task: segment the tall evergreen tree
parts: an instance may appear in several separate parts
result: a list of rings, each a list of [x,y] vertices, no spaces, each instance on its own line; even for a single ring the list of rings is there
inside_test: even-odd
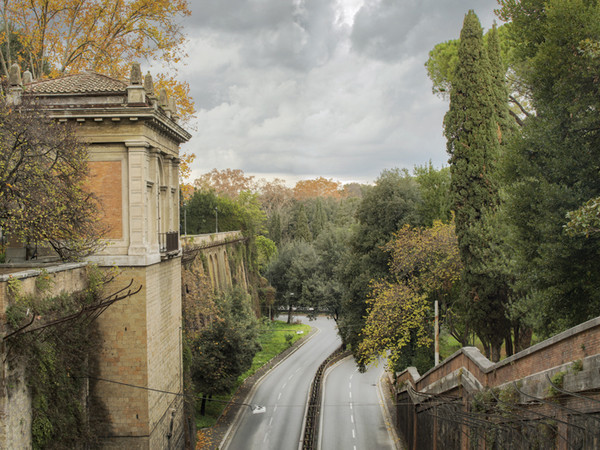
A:
[[[526,120],[522,135],[509,147],[510,155],[505,160],[504,172],[507,178],[507,216],[512,226],[510,237],[514,255],[516,286],[524,294],[516,304],[517,312],[526,317],[541,335],[550,335],[598,315],[600,308],[600,266],[597,262],[600,251],[600,236],[569,236],[564,230],[566,212],[576,209],[589,199],[600,195],[600,179],[598,175],[600,164],[600,103],[598,75],[600,71],[600,52],[597,45],[600,38],[600,3],[583,0],[529,0],[525,2],[501,1],[501,19],[511,21],[512,40],[517,41],[516,56],[520,65],[526,68],[521,75],[529,91],[536,114]]]
[[[303,203],[298,203],[294,216],[294,220],[292,224],[293,228],[293,233],[294,239],[299,240],[303,240],[307,242],[311,242],[313,237],[309,226],[305,208]]]
[[[499,360],[502,342],[507,334],[509,325],[506,316],[507,293],[505,284],[498,281],[488,264],[493,248],[493,232],[486,217],[494,214],[499,204],[498,185],[495,170],[499,149],[499,123],[495,108],[496,102],[493,86],[492,70],[484,44],[481,24],[472,9],[466,14],[461,32],[458,54],[459,61],[450,97],[450,107],[444,119],[451,174],[451,190],[456,220],[456,229],[461,257],[464,266],[463,279],[465,299],[468,303],[468,311],[476,331],[483,343],[487,354],[494,360]]]

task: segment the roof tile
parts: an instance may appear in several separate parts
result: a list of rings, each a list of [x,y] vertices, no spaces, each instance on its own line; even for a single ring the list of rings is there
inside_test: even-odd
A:
[[[125,93],[127,85],[122,81],[100,74],[89,72],[63,76],[59,78],[53,79],[35,81],[25,86],[27,91],[37,94],[52,94],[97,93]]]

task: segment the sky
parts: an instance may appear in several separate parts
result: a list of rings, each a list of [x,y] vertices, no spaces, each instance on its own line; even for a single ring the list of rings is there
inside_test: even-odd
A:
[[[458,38],[465,12],[474,8],[485,30],[492,27],[496,0],[190,0],[192,15],[183,22],[188,39],[186,64],[179,68],[179,78],[189,82],[197,113],[190,129],[194,137],[181,147],[184,152],[197,154],[192,169],[192,180],[213,169],[239,169],[259,179],[283,178],[291,187],[297,180],[323,177],[345,182],[373,182],[385,168],[412,168],[430,162],[437,168],[447,164],[442,124],[449,103],[434,95],[424,66],[429,52],[436,43]]]

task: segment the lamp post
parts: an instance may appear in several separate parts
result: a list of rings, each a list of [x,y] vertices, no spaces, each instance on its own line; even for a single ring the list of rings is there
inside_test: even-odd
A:
[[[218,207],[215,206],[215,210],[216,224],[216,233],[218,234],[219,230],[218,232]]]
[[[287,323],[290,324],[291,324],[292,311],[292,306],[293,302],[294,294],[293,292],[290,292],[288,298],[289,298],[288,313],[288,318]]]
[[[185,200],[183,204],[184,208],[184,235],[187,239],[187,203]]]

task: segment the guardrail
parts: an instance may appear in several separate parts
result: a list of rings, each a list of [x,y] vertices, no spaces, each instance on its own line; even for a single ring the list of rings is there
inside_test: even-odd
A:
[[[322,379],[326,369],[331,365],[350,354],[350,351],[344,351],[343,346],[341,346],[336,350],[327,358],[322,362],[317,371],[310,388],[310,396],[307,409],[304,432],[303,434],[302,445],[302,450],[313,450],[318,448],[320,418],[322,395]]]

